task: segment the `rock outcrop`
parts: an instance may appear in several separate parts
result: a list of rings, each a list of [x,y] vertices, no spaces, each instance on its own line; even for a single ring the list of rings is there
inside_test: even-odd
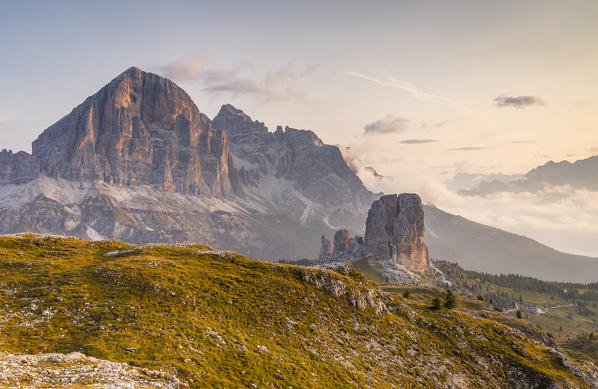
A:
[[[323,261],[333,255],[333,247],[331,241],[324,236],[325,235],[322,235],[321,240],[321,247],[320,252],[318,258],[322,261]]]
[[[324,263],[346,261],[350,261],[369,255],[362,237],[356,236],[349,238],[349,232],[345,229],[339,229],[334,235],[334,245],[324,236],[322,236],[322,243],[317,263]]]
[[[347,230],[345,229],[341,229],[337,231],[336,230],[334,237],[334,243],[333,252],[335,255],[339,255],[341,253],[346,252],[349,247],[349,235]]]
[[[369,257],[378,262],[390,283],[399,278],[394,273],[404,273],[406,269],[418,272],[423,272],[429,269],[429,260],[428,251],[424,241],[424,213],[422,204],[418,194],[406,194],[384,196],[373,202],[367,218],[365,239],[358,236],[349,239],[348,231],[344,229],[339,230],[335,233],[332,252],[330,252],[330,241],[322,235],[322,244],[317,262],[321,263],[345,261],[353,261],[360,258]]]
[[[365,244],[369,252],[381,259],[399,264],[413,270],[422,271],[428,269],[428,252],[424,240],[424,212],[420,197],[417,194],[397,194],[383,196],[374,202],[368,214],[366,223]]]
[[[78,352],[72,352],[68,354],[51,353],[31,355],[15,355],[0,351],[0,386],[5,387],[94,387],[111,388],[180,388],[180,383],[174,374],[161,370],[155,370],[133,367],[125,363],[114,362],[90,357]]]
[[[37,178],[40,173],[40,162],[38,159],[23,151],[15,153],[5,149],[0,152],[0,185],[13,184],[20,185],[31,181]]]

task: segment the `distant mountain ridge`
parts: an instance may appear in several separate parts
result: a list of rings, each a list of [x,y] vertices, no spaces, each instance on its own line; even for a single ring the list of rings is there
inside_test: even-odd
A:
[[[446,260],[459,263],[464,269],[480,271],[496,274],[517,274],[534,277],[550,281],[577,282],[598,282],[598,258],[562,253],[529,238],[477,223],[456,215],[445,212],[432,205],[424,205],[426,232],[426,242],[433,258]]]
[[[547,186],[553,186],[568,185],[576,189],[584,189],[594,191],[598,191],[598,156],[593,156],[588,158],[576,161],[572,163],[566,160],[558,162],[550,161],[527,172],[521,179],[503,180],[495,180],[483,181],[470,189],[462,190],[458,193],[465,195],[480,195],[482,196],[497,192],[532,192],[540,190]]]

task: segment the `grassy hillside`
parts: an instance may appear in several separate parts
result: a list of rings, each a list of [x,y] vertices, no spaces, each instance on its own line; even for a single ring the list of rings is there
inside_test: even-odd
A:
[[[511,317],[516,317],[518,313],[522,318],[546,331],[552,338],[573,356],[580,359],[591,359],[598,364],[598,283],[583,284],[551,282],[515,275],[494,275],[472,271],[465,271],[457,265],[442,260],[435,263],[453,283],[454,288],[464,294],[482,299]]]
[[[234,253],[214,251],[202,245],[157,245],[135,246],[113,241],[91,242],[78,239],[22,235],[0,239],[0,352],[23,354],[80,352],[86,355],[139,367],[164,370],[175,374],[182,383],[191,387],[271,387],[276,388],[331,387],[398,387],[402,388],[467,387],[546,387],[553,381],[564,387],[588,387],[590,367],[572,368],[566,357],[552,349],[546,336],[529,328],[520,320],[501,318],[486,311],[483,303],[461,298],[457,309],[430,310],[431,299],[443,291],[426,288],[414,288],[409,298],[402,297],[403,290],[397,286],[380,290],[349,264],[337,272],[251,260]]]

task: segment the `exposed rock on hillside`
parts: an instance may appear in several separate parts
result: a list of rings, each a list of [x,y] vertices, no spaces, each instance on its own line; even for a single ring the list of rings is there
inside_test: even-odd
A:
[[[374,202],[368,214],[366,224],[365,243],[368,251],[382,260],[402,265],[410,269],[420,271],[428,269],[428,252],[424,240],[424,213],[422,204],[418,194],[406,194],[384,196]]]
[[[179,388],[179,381],[171,374],[165,372],[132,367],[124,363],[119,363],[88,357],[78,351],[67,354],[54,353],[31,355],[15,355],[0,351],[0,387],[71,387],[71,385],[81,385],[106,388]]]

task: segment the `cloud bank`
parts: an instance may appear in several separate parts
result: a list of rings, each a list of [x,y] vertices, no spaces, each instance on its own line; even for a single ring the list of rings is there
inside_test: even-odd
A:
[[[451,148],[445,149],[448,151],[473,151],[487,149],[487,147],[477,146],[465,146],[461,147]]]
[[[400,141],[401,144],[420,144],[433,143],[438,141],[439,140],[431,139],[408,139]]]
[[[366,134],[381,134],[400,133],[406,130],[409,126],[410,120],[403,117],[388,114],[383,118],[375,121],[369,124],[365,125],[364,129]]]
[[[512,107],[520,109],[535,105],[544,106],[546,105],[545,101],[539,97],[526,95],[518,96],[509,96],[504,95],[496,97],[493,101],[499,107]]]

